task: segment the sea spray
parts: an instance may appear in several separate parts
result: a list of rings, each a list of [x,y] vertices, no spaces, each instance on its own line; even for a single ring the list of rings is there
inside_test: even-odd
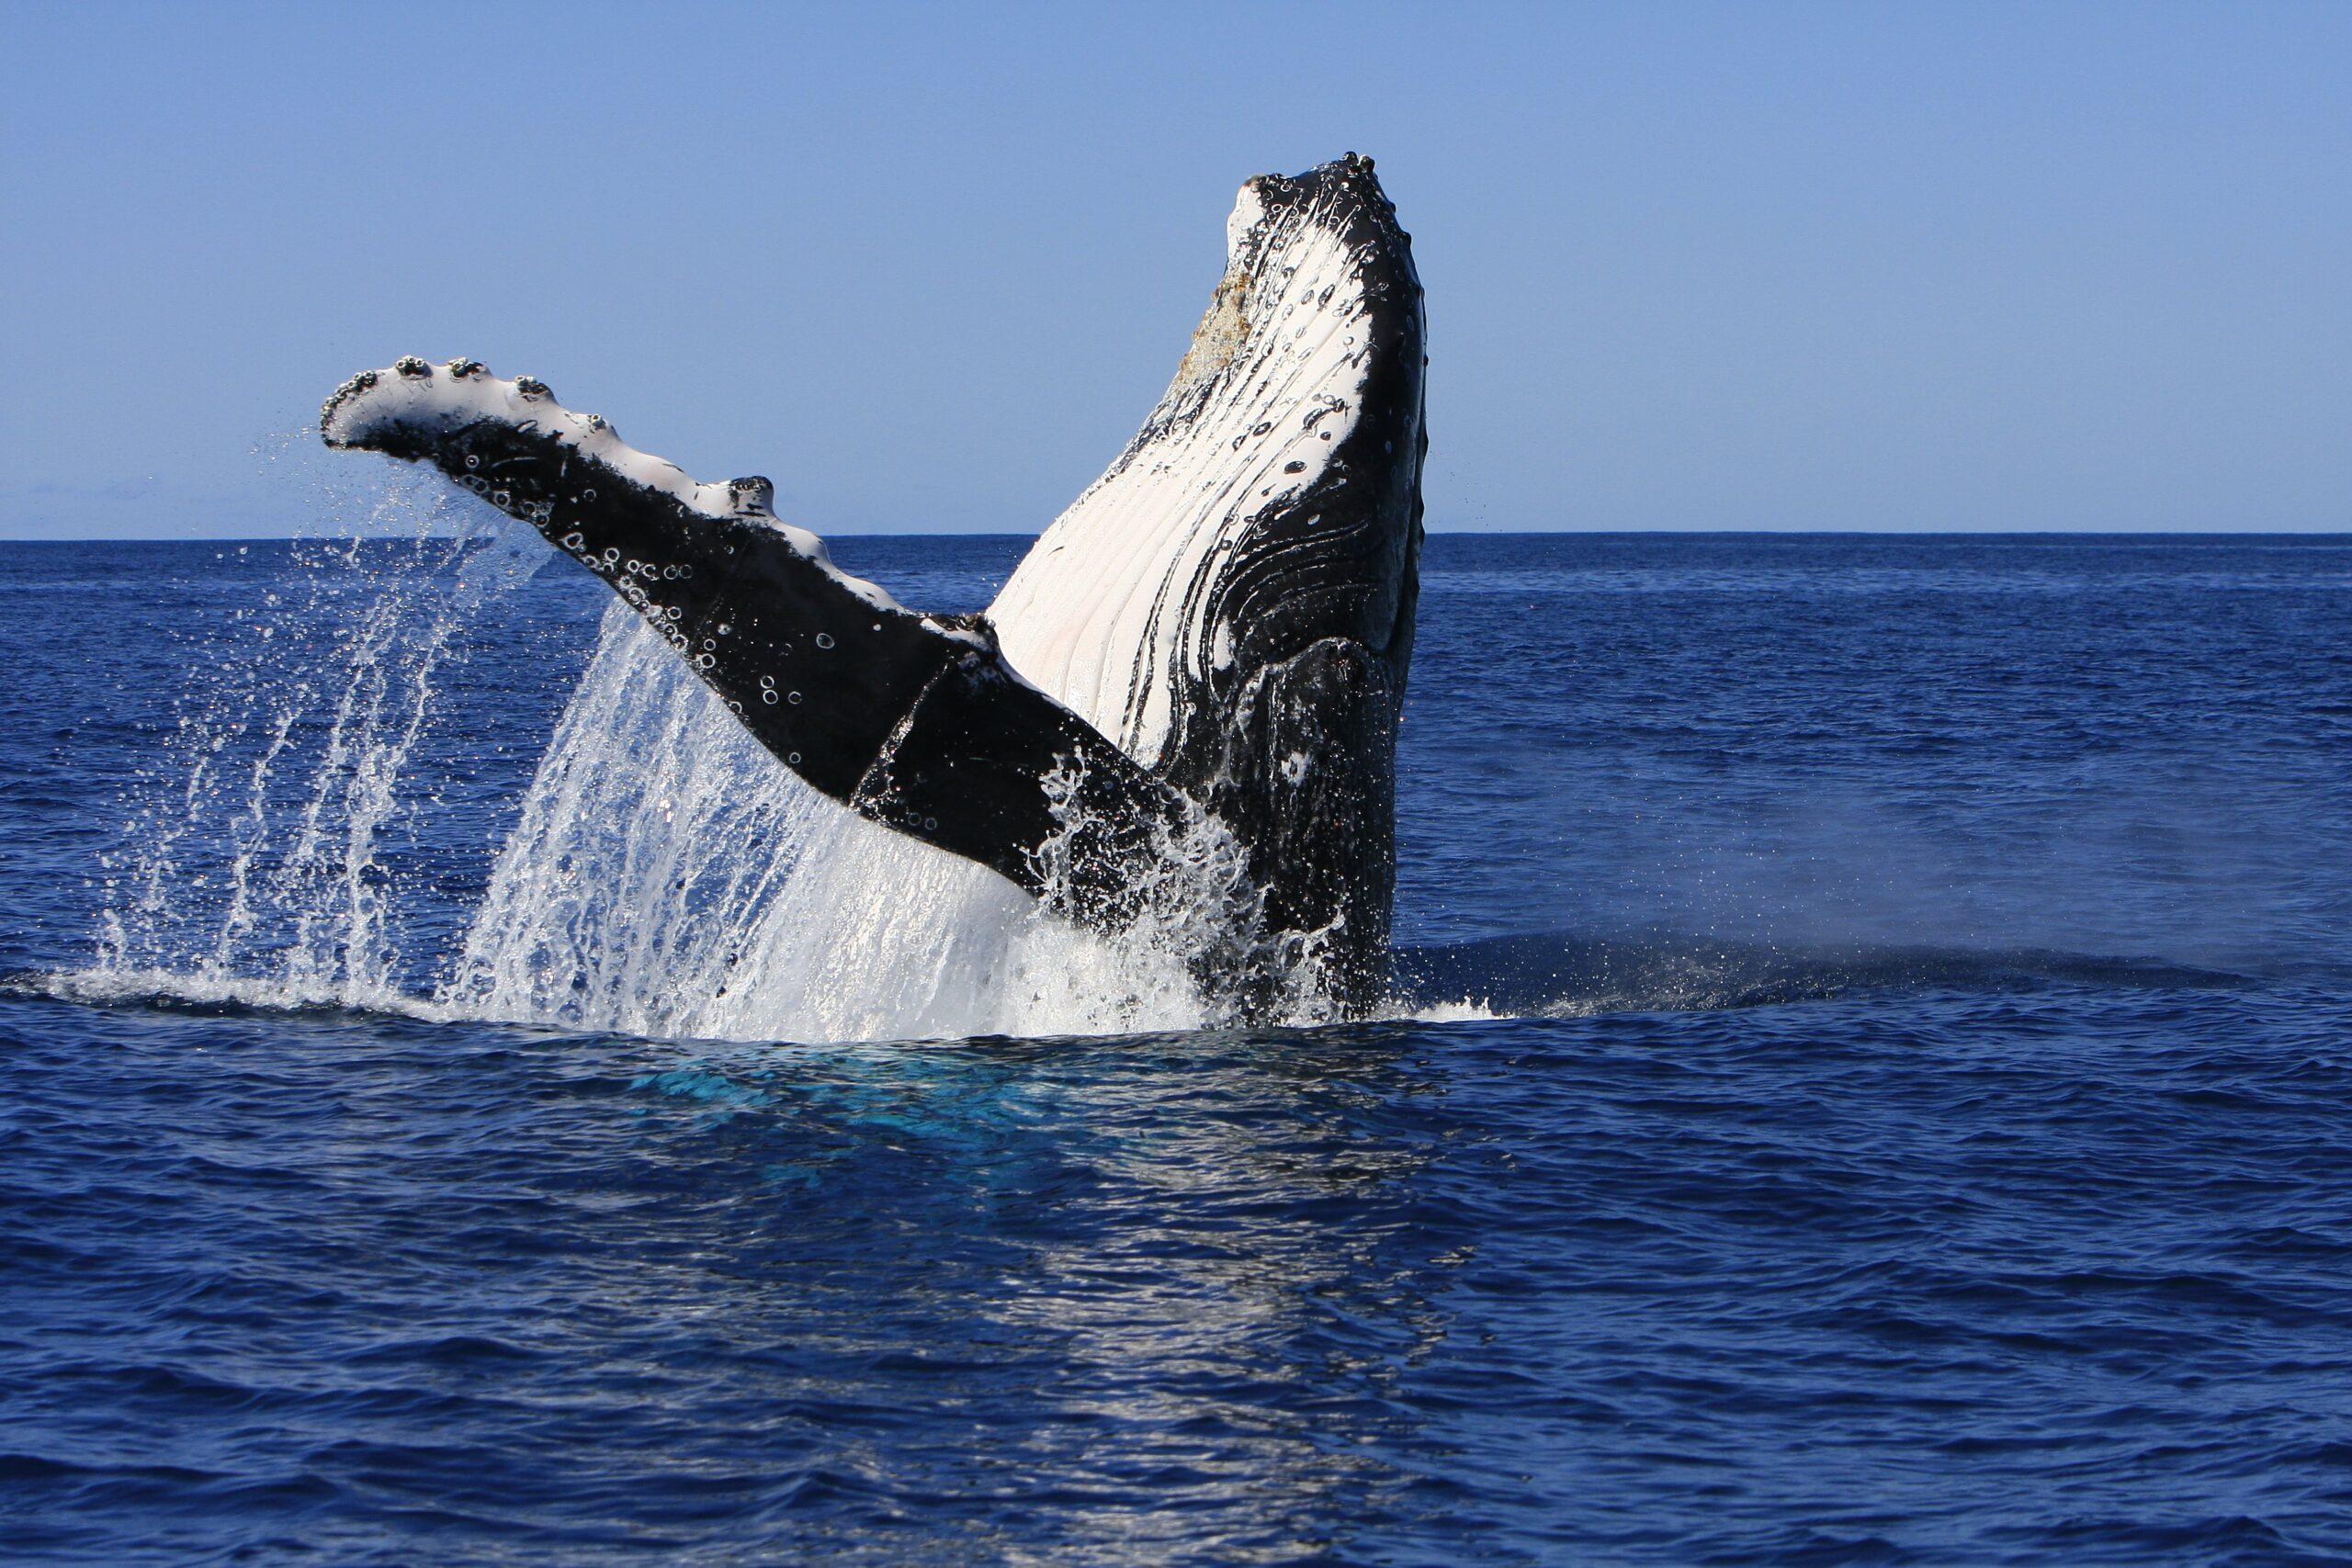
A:
[[[96,964],[61,982],[81,995],[162,995],[265,1006],[334,1006],[665,1036],[826,1041],[1114,1032],[1220,1024],[1246,1012],[1312,1022],[1330,1012],[1311,940],[1269,944],[1240,848],[1212,821],[1194,820],[1140,886],[1136,926],[1114,937],[1079,928],[986,868],[881,829],[814,791],[762,749],[655,633],[624,605],[608,606],[584,673],[545,743],[527,789],[497,796],[480,870],[420,873],[406,850],[420,834],[447,838],[447,792],[463,753],[437,733],[446,666],[508,631],[500,596],[552,558],[534,536],[429,484],[396,482],[377,489],[359,520],[372,537],[297,546],[300,573],[269,575],[200,637],[203,657],[110,876]]]
[[[865,822],[781,768],[630,610],[608,609],[596,655],[556,730],[439,1004],[453,1013],[653,1034],[757,1039],[853,1040],[1195,1027],[1204,1007],[1181,959],[1147,943],[1113,942],[1067,924],[989,870]]]
[[[125,851],[110,860],[94,964],[66,981],[85,994],[160,993],[265,1005],[412,1009],[442,954],[409,950],[416,902],[403,899],[386,851],[413,812],[428,807],[413,761],[434,713],[437,678],[464,625],[496,593],[526,579],[545,557],[525,528],[468,508],[458,512],[438,485],[397,482],[379,486],[349,525],[356,537],[296,543],[297,575],[262,574],[250,601],[227,606],[218,626],[198,628],[201,651],[157,761],[134,790]]]

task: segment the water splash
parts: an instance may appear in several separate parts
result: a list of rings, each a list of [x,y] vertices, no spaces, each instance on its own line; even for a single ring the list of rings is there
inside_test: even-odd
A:
[[[593,658],[548,739],[482,887],[480,865],[454,883],[482,888],[479,901],[412,864],[418,843],[450,837],[433,817],[476,739],[435,735],[440,677],[472,641],[493,635],[498,597],[552,558],[537,536],[418,475],[376,485],[343,542],[302,546],[297,588],[269,575],[225,612],[232,632],[194,683],[109,888],[94,964],[59,986],[88,997],[158,996],[273,1007],[333,1006],[668,1036],[843,1041],[1184,1030],[1231,1021],[1243,1000],[1198,983],[1204,973],[1250,974],[1251,1014],[1316,1021],[1330,1013],[1313,940],[1271,954],[1242,848],[1207,821],[1193,822],[1140,893],[1145,918],[1115,939],[1076,927],[988,869],[876,827],[816,793],[767,754],[628,605],[608,604]]]
[[[1068,925],[986,868],[876,827],[822,796],[775,762],[626,605],[608,609],[596,655],[549,745],[440,1004],[454,1013],[664,1035],[757,1039],[847,1040],[1080,1032],[1198,1026],[1204,1006],[1181,960],[1147,942],[1114,942]]]
[[[413,951],[413,928],[432,926],[430,913],[401,898],[390,852],[424,803],[411,762],[434,715],[437,680],[463,626],[493,594],[528,577],[544,553],[519,525],[452,509],[441,486],[395,481],[377,487],[342,540],[297,543],[298,578],[267,571],[218,614],[226,633],[209,632],[148,792],[124,830],[130,849],[110,863],[94,964],[66,986],[89,995],[153,992],[271,1005],[414,1009],[418,978],[438,956]]]

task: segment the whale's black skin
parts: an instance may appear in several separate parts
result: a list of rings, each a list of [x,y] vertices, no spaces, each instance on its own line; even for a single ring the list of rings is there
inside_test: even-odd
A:
[[[707,486],[620,445],[602,420],[564,410],[537,381],[501,382],[469,361],[435,367],[413,358],[352,378],[324,406],[321,427],[328,444],[430,462],[592,570],[653,625],[767,749],[815,787],[874,820],[989,866],[1091,925],[1121,929],[1176,883],[1150,873],[1210,816],[1237,838],[1263,899],[1261,936],[1314,937],[1323,950],[1326,982],[1342,1010],[1362,1011],[1384,990],[1394,864],[1393,750],[1411,645],[1421,525],[1423,317],[1408,244],[1366,161],[1351,156],[1290,179],[1262,175],[1249,186],[1267,212],[1340,237],[1363,298],[1357,416],[1300,492],[1272,497],[1223,539],[1212,570],[1188,583],[1229,652],[1215,667],[1178,675],[1170,739],[1148,768],[1009,664],[986,616],[922,616],[836,570],[812,536],[775,523],[764,479]],[[1247,1015],[1272,1005],[1276,983],[1263,942],[1196,954],[1204,976]],[[1217,377],[1255,373],[1241,365],[1176,386],[1121,461],[1141,463],[1206,414]],[[1282,256],[1255,263],[1279,287]]]

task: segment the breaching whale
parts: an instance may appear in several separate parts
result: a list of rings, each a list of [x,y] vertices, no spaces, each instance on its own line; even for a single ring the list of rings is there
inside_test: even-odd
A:
[[[772,754],[817,789],[885,826],[989,866],[1073,919],[1110,931],[1169,914],[1169,899],[1221,903],[1220,928],[1186,957],[1241,1017],[1266,1010],[1282,970],[1306,961],[1336,1010],[1361,1013],[1384,990],[1395,866],[1394,754],[1414,628],[1422,514],[1424,321],[1409,243],[1367,159],[1352,154],[1295,176],[1246,181],[1227,223],[1227,266],[1172,381],[1126,449],[1041,536],[983,614],[924,615],[832,565],[820,537],[775,517],[766,478],[699,484],[673,465],[628,447],[602,417],[567,409],[535,378],[496,378],[476,361],[405,359],[345,381],[322,411],[326,444],[428,462],[589,568],[647,620]],[[1227,886],[1166,872],[1170,865],[1221,868]]]

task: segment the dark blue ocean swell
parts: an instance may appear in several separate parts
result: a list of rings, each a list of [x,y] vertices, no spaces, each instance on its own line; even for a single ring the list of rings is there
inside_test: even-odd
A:
[[[240,659],[266,593],[291,608],[270,644],[350,624],[283,553],[16,546],[0,563],[9,653],[0,767],[0,943],[20,977],[0,1013],[0,1551],[28,1562],[2326,1562],[2352,1557],[2352,965],[2346,959],[2351,550],[2338,541],[1435,539],[1403,764],[1406,982],[1433,1018],[1314,1031],[831,1046],[667,1042],[159,996],[69,1002],[46,977],[83,964],[147,791],[172,785],[188,703],[239,747],[221,705],[302,660]],[[458,629],[379,875],[412,976],[427,977],[469,905],[594,624],[593,586],[550,574]],[[877,539],[840,550],[915,600],[978,599],[1017,546]],[[411,591],[380,558],[351,594]]]
[[[2352,553],[2340,539],[1650,537],[1441,540],[1430,553],[1406,738],[1402,923],[1411,941],[1648,926],[1786,942],[1847,939],[2123,953],[2258,969],[2352,961],[2352,884],[2325,848],[2352,831]]]
[[[273,1541],[354,1561],[1021,1557],[1148,1560],[2282,1561],[2345,1551],[2347,1269],[2341,1033],[2298,1020],[2310,998],[2154,990],[1917,997],[1897,1020],[1878,998],[1747,1010],[1261,1035],[720,1052],[334,1017],[198,1016],[23,1002],[13,1023],[7,1317],[10,1532],[20,1549],[69,1561],[197,1561]]]

